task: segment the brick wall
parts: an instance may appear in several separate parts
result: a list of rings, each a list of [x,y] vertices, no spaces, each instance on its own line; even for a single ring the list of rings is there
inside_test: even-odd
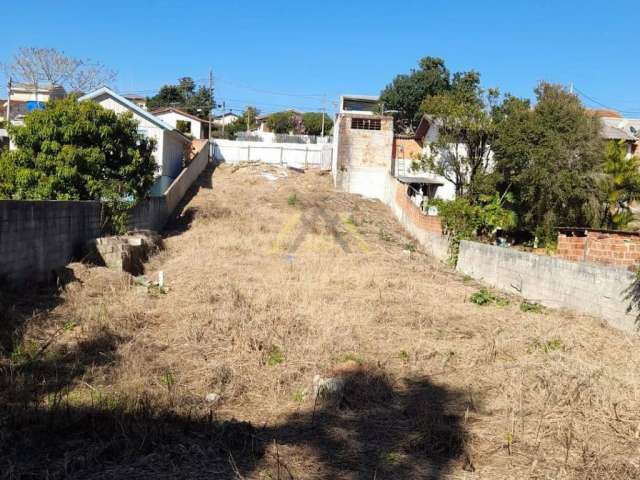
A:
[[[634,269],[640,266],[640,235],[630,232],[603,231],[583,229],[561,229],[559,233],[557,255],[568,260],[588,262]]]
[[[339,146],[338,151],[338,168],[347,169],[351,167],[384,167],[390,171],[393,147],[393,118],[386,116],[370,116],[351,114],[341,114],[338,123]],[[353,118],[370,118],[381,119],[381,130],[363,130],[351,128],[351,122]]]
[[[442,228],[439,216],[425,215],[420,208],[416,206],[407,194],[407,186],[398,182],[396,186],[395,197],[396,204],[401,208],[404,213],[417,227],[427,231],[439,234],[442,234]]]

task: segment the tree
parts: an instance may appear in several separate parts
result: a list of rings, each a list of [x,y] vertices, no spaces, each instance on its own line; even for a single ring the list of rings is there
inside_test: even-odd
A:
[[[25,116],[24,125],[10,125],[9,131],[17,150],[3,152],[0,156],[0,198],[9,199],[87,200],[130,199],[134,201],[146,197],[154,181],[154,174],[157,168],[153,156],[154,142],[138,133],[138,124],[130,114],[117,114],[93,102],[78,102],[72,97],[66,99],[47,103],[44,110],[36,110]]]
[[[21,47],[14,56],[12,62],[2,66],[7,74],[17,80],[34,86],[43,82],[64,86],[69,92],[84,92],[92,90],[100,86],[112,83],[116,78],[116,72],[99,63],[91,60],[84,60],[68,56],[62,52],[52,48]]]
[[[256,118],[259,113],[258,109],[252,106],[247,106],[245,110],[241,116],[233,122],[225,126],[225,136],[234,140],[238,132],[252,131],[257,126]]]
[[[620,141],[610,141],[606,143],[603,170],[604,175],[601,186],[605,196],[605,202],[602,217],[602,223],[605,228],[624,229],[633,219],[633,215],[630,209],[632,203],[640,199],[640,157],[628,155],[626,141]]]
[[[500,189],[513,193],[514,206],[520,223],[519,227],[534,234],[538,240],[546,242],[555,240],[557,226],[596,226],[600,224],[603,195],[597,180],[602,168],[603,144],[599,134],[600,126],[599,120],[586,111],[578,98],[559,85],[542,83],[536,88],[537,103],[534,108],[530,108],[528,102],[512,98],[507,99],[500,108],[497,134],[491,146],[495,154],[495,170],[501,176]]]
[[[329,116],[325,113],[312,112],[308,112],[303,115],[302,120],[305,133],[309,135],[321,135],[323,131],[323,126],[322,122],[324,116],[324,134],[326,135],[331,129],[333,125],[333,122]]]
[[[282,112],[277,112],[270,115],[267,119],[267,125],[270,131],[279,134],[287,134],[294,130],[295,126],[294,121],[294,116],[293,112],[289,111]]]
[[[449,89],[450,85],[450,75],[443,59],[434,57],[423,57],[419,63],[419,69],[413,70],[408,74],[397,75],[392,82],[381,92],[380,100],[384,105],[384,110],[397,110],[398,112],[395,116],[395,129],[399,132],[412,132],[417,128],[422,115],[420,108],[423,102],[427,97],[439,94]]]
[[[183,77],[178,80],[178,84],[162,86],[156,95],[148,98],[147,103],[149,109],[153,110],[165,107],[175,107],[201,118],[206,119],[210,110],[213,106],[210,101],[209,90],[203,86],[197,86],[194,80],[190,77]]]
[[[422,111],[430,115],[437,131],[437,139],[429,145],[429,152],[423,159],[424,166],[454,183],[457,196],[467,196],[473,204],[480,194],[493,192],[491,181],[492,176],[489,170],[490,156],[490,146],[495,134],[495,125],[494,116],[495,104],[499,95],[495,89],[483,90],[480,86],[480,78],[479,73],[473,72],[457,73],[453,76],[451,88],[444,92],[426,98],[422,105]]]

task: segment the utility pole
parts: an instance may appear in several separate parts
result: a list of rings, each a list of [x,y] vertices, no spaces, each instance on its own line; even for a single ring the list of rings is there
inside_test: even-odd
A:
[[[225,122],[225,115],[226,103],[227,102],[223,101],[222,106],[222,134],[224,138]]]
[[[8,86],[8,97],[6,111],[6,125],[8,126],[10,122],[11,116],[10,118],[11,112],[11,101],[12,83],[12,79],[13,78],[9,77]]]
[[[326,95],[323,95],[323,99],[322,116],[322,125],[321,136],[324,137],[325,133],[325,118],[326,112],[325,114],[326,104]]]
[[[212,120],[213,98],[213,74],[210,68],[209,77],[209,97],[208,120],[209,120],[208,127],[208,136],[209,152],[210,160],[213,162],[212,146]]]

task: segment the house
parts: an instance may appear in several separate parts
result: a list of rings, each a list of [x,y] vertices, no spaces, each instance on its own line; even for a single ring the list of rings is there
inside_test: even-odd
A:
[[[151,113],[172,127],[185,134],[190,136],[195,139],[203,139],[208,137],[208,121],[202,119],[185,111],[172,107],[165,107],[152,111]]]
[[[627,146],[627,153],[630,155],[640,154],[639,145],[640,147],[640,119],[627,118],[623,118],[619,116],[600,116],[596,112],[596,116],[599,116],[601,122],[601,135],[604,139],[609,140],[624,141]]]
[[[378,97],[358,95],[345,95],[340,98],[340,107],[333,126],[334,144],[332,162],[332,171],[335,187],[347,192],[360,194],[369,198],[384,199],[388,174],[392,174],[392,164],[394,137],[393,117],[379,114]]]
[[[291,113],[293,117],[294,129],[288,133],[295,134],[302,134],[302,119],[304,114],[305,113],[294,109],[290,109],[285,111]],[[257,132],[267,133],[271,133],[271,132],[268,126],[268,119],[273,114],[268,114],[260,115],[256,117],[257,127]],[[279,112],[273,112],[276,113],[281,113]]]
[[[190,148],[190,140],[172,126],[105,86],[79,98],[79,101],[93,101],[117,113],[130,113],[139,124],[139,130],[143,135],[156,141],[156,147],[154,154],[159,170],[159,178],[156,185],[167,185],[171,179],[175,179],[182,169],[185,152]],[[153,193],[161,193],[162,187],[154,187]]]
[[[25,83],[12,83],[8,99],[0,101],[1,120],[6,121],[8,107],[10,102],[10,111],[11,121],[20,122],[22,117],[26,114],[35,109],[42,108],[45,103],[51,100],[61,99],[66,96],[66,91],[62,86],[45,83],[36,85]]]
[[[442,177],[422,169],[419,161],[424,154],[429,152],[429,145],[437,136],[437,129],[430,118],[424,118],[415,136],[394,134],[393,125],[393,117],[380,113],[379,97],[363,95],[343,95],[340,99],[339,109],[334,126],[334,147],[332,171],[336,188],[353,193],[357,193],[370,198],[384,199],[389,177],[393,177],[406,185],[409,195],[416,198],[419,205],[424,197],[450,199],[455,198],[455,188],[453,184]]]
[[[213,125],[217,126],[228,125],[236,121],[240,118],[239,116],[231,112],[227,112],[222,115],[217,116],[212,120]]]
[[[123,95],[122,96],[138,106],[146,110],[147,108],[147,97],[132,93],[128,93]]]

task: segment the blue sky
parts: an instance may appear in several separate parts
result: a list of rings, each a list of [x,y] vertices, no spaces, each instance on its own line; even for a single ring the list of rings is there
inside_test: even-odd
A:
[[[54,3],[42,0],[26,0],[8,3],[0,14],[3,33],[0,43],[0,62],[7,61],[19,46],[42,46],[59,48],[70,55],[98,60],[118,71],[117,89],[151,95],[160,86],[187,75],[204,82],[210,68],[214,70],[216,97],[236,111],[251,103],[267,112],[289,107],[318,111],[322,105],[322,95],[326,95],[329,108],[341,93],[377,94],[399,72],[407,72],[422,56],[441,56],[452,71],[474,69],[481,72],[483,83],[520,96],[530,96],[538,80],[575,84],[576,88],[598,102],[640,116],[637,3],[629,1],[555,0],[468,0],[380,1],[326,0],[318,2],[271,0],[262,1],[116,0],[105,2],[70,0]]]

